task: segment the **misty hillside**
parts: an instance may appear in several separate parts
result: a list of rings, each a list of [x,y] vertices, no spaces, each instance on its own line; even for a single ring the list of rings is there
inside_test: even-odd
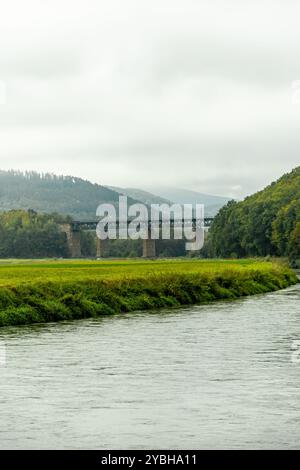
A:
[[[169,200],[165,198],[158,196],[154,194],[140,189],[134,188],[125,188],[110,186],[109,188],[113,190],[118,192],[118,193],[126,195],[126,196],[137,200],[145,204],[150,206],[152,204],[171,204],[173,203]]]
[[[219,212],[220,208],[227,204],[230,198],[206,194],[184,189],[178,188],[161,187],[157,187],[152,190],[156,195],[179,204],[204,204],[205,208],[205,216],[214,216]]]
[[[12,171],[0,171],[0,211],[7,211],[13,209],[32,209],[39,212],[67,214],[79,219],[95,218],[97,206],[102,203],[112,203],[117,207],[120,194],[127,195],[129,204],[141,202],[147,205],[153,204],[188,203],[204,203],[207,216],[214,216],[223,205],[227,203],[229,199],[216,196],[212,196],[191,191],[179,189],[158,188],[156,194],[135,188],[108,187],[99,185],[77,177],[67,176],[59,176],[51,174],[40,174],[36,172],[23,172],[11,170]]]
[[[222,207],[227,204],[230,198],[223,197],[205,194],[187,190],[175,188],[167,188],[160,187],[153,189],[153,192],[146,191],[135,188],[125,188],[110,186],[109,188],[142,202],[147,205],[154,204],[164,204],[162,203],[170,204],[174,203],[185,204],[204,204],[206,216],[215,216]]]
[[[118,193],[108,188],[76,177],[68,176],[58,176],[50,174],[42,175],[36,172],[0,171],[0,211],[5,211],[13,209],[32,209],[38,212],[68,214],[77,219],[95,218],[97,206],[101,203],[112,203],[117,206],[119,195]],[[130,199],[130,203],[137,202]]]

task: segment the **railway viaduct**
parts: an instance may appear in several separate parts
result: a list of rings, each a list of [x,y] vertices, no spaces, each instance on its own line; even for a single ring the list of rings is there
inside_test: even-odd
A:
[[[69,252],[71,258],[79,258],[82,256],[81,251],[81,234],[82,230],[94,231],[96,232],[98,221],[92,220],[82,220],[80,221],[73,221],[69,223],[60,224],[60,228],[66,235]],[[147,222],[148,226],[148,238],[143,240],[143,258],[155,258],[156,254],[155,244],[155,240],[151,238],[151,222]],[[104,258],[109,256],[109,239],[101,240],[96,235],[96,258]],[[177,227],[187,222],[183,220],[176,220],[172,219],[168,222],[171,228]],[[204,226],[207,230],[211,225],[214,218],[208,217],[204,219]],[[188,222],[195,228],[197,222],[196,219],[192,219]],[[117,228],[119,225],[118,221],[115,223]],[[162,226],[163,222],[160,222],[160,227]],[[129,225],[130,221],[127,222]]]

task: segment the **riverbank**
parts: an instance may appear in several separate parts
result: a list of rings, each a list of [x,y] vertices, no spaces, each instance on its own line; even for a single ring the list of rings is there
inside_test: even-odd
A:
[[[224,299],[231,299],[283,289],[298,282],[296,274],[280,261],[260,261],[247,259],[235,261],[219,260],[169,260],[147,261],[80,261],[8,262],[0,266],[0,326],[19,325],[85,318],[118,313],[167,307],[178,307],[182,305],[195,304]]]

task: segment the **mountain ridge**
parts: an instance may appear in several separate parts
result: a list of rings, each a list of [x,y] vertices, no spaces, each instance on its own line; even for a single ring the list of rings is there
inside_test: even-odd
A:
[[[194,195],[194,200],[190,195],[190,199],[175,197],[175,200],[137,188],[124,188],[97,184],[82,178],[68,175],[57,175],[50,173],[40,173],[33,171],[22,172],[18,170],[0,171],[0,211],[8,211],[14,209],[32,210],[49,213],[56,212],[64,215],[68,215],[78,219],[95,218],[98,205],[102,203],[111,203],[117,208],[120,194],[125,194],[128,198],[128,204],[142,202],[148,206],[152,204],[195,203],[204,203],[207,216],[214,216],[218,211],[229,199],[218,196],[205,195],[187,190],[176,190],[179,191]]]
[[[10,170],[8,171],[0,170],[0,211],[6,211],[14,209],[33,210],[40,212],[52,213],[55,212],[65,215],[69,215],[75,218],[84,219],[92,217],[95,218],[98,205],[102,203],[111,203],[118,207],[119,194],[105,186],[100,185],[78,177],[59,175],[48,173],[43,174],[32,171],[24,172],[16,170]],[[134,204],[137,200],[129,199],[129,203]]]

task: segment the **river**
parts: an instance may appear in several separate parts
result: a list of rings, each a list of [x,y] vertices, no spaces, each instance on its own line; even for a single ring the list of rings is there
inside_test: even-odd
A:
[[[239,300],[158,312],[141,312],[104,318],[24,327],[0,328],[0,449],[92,449],[151,449],[284,448],[300,448],[300,354],[294,349],[300,347],[300,285],[278,292]]]

